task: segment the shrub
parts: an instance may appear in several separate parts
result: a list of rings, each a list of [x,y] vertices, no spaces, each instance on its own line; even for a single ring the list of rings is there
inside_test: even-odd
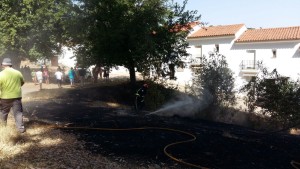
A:
[[[167,102],[172,98],[173,98],[178,91],[177,90],[177,86],[174,86],[169,84],[165,81],[156,82],[149,80],[145,80],[147,81],[141,81],[137,82],[137,85],[136,90],[145,83],[147,83],[149,86],[147,93],[145,97],[146,109],[151,111],[155,110],[159,108]]]
[[[195,75],[193,79],[193,84],[191,88],[192,94],[197,96],[201,100],[204,96],[206,100],[210,100],[210,106],[226,106],[234,104],[236,100],[235,96],[234,87],[234,79],[232,75],[232,71],[229,69],[224,55],[219,54],[218,52],[213,52],[215,53],[210,53],[208,57],[204,56],[200,58],[201,60],[201,67],[199,71],[195,72]]]
[[[158,83],[152,82],[150,82],[150,86],[148,90],[146,98],[145,97],[146,105],[147,109],[151,110],[155,110],[159,108],[164,104],[170,100],[175,95],[177,87],[175,86],[167,85],[167,83],[165,82]]]
[[[265,68],[261,66],[260,70],[261,70],[260,74],[254,78],[240,90],[246,92],[247,96],[245,101],[248,106],[249,112],[257,111],[261,113],[270,119],[271,124],[278,127],[286,127],[297,124],[300,118],[299,112],[300,108],[300,90],[299,81],[294,81],[290,80],[286,77],[279,75],[275,68],[271,73]],[[260,108],[260,110],[256,109]]]

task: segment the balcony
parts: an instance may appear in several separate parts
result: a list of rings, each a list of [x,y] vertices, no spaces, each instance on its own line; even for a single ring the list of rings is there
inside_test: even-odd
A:
[[[256,76],[258,72],[258,64],[253,60],[243,60],[240,65],[241,69],[242,76]]]
[[[190,60],[190,67],[192,70],[196,69],[200,69],[202,67],[201,62],[201,61],[200,57],[196,57]]]

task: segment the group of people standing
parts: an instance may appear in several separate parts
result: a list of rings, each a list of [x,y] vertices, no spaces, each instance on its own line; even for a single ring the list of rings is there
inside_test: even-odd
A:
[[[109,79],[110,69],[108,66],[106,66],[103,68],[100,66],[96,65],[92,70],[93,75],[94,83],[97,83],[98,79],[99,76],[101,80],[102,78],[102,77],[106,80],[108,80]]]
[[[86,70],[83,68],[79,68],[75,70],[72,66],[70,69],[66,74],[64,69],[60,68],[60,66],[58,66],[57,70],[53,73],[56,82],[59,88],[62,88],[62,85],[65,80],[67,81],[67,78],[69,81],[71,86],[74,86],[76,80],[79,80],[81,86],[84,85],[86,73]],[[40,86],[40,90],[42,90],[42,84],[44,83],[49,84],[50,75],[49,77],[49,75],[50,73],[47,67],[42,67],[42,68],[35,72],[34,69],[31,74],[32,76],[32,80],[35,84],[39,84]]]
[[[41,66],[41,67],[38,71],[32,70],[31,74],[32,80],[35,85],[39,84],[40,90],[42,90],[42,83],[49,84],[50,78],[50,74],[49,69],[45,66]],[[57,70],[54,75],[59,88],[61,88],[62,84],[63,76],[63,70],[59,67],[58,66]]]
[[[39,84],[40,88],[41,91],[42,89],[42,85],[43,83],[48,84],[49,84],[50,78],[50,73],[48,68],[46,67],[48,66],[41,66],[41,67],[38,71],[32,70],[31,73],[32,80],[35,85],[38,84]]]
[[[94,83],[97,83],[98,78],[102,79],[102,77],[106,80],[108,80],[110,71],[109,67],[103,67],[103,68],[98,66],[94,67],[92,71],[93,77],[90,76],[85,68],[75,67],[76,68],[71,67],[68,71],[66,71],[58,66],[57,70],[55,71],[54,76],[59,88],[61,88],[64,81],[67,82],[69,81],[70,85],[73,86],[75,85],[75,82],[79,82],[80,86],[84,86],[85,82],[92,79]],[[36,85],[38,84],[40,85],[40,89],[42,89],[42,83],[49,84],[50,74],[49,70],[48,70],[47,66],[41,66],[41,67],[38,71],[32,70],[31,73],[32,80]]]
[[[93,83],[97,83],[98,78],[102,79],[102,77],[106,80],[108,80],[110,71],[109,67],[105,66],[106,67],[95,66],[92,71],[93,77],[89,76],[88,78],[87,75],[87,71],[85,68],[75,67],[76,68],[71,67],[68,71],[66,71],[59,66],[53,75],[53,76],[59,88],[61,88],[64,81],[66,82],[70,81],[69,82],[72,87],[75,85],[75,82],[79,82],[82,87],[88,79],[89,78],[93,79]],[[31,70],[31,75],[32,81],[35,85],[39,85],[40,90],[44,89],[43,88],[43,83],[48,84],[49,84],[50,78],[50,72],[47,66],[43,65],[37,71],[34,69]]]
[[[86,72],[87,74],[86,69],[82,68],[77,68],[77,70],[73,70],[75,69],[72,67],[71,67],[67,74],[69,79],[70,85],[73,86],[74,86],[76,79],[80,81],[80,85],[83,86],[85,82],[86,74]]]
[[[31,70],[31,74],[32,80],[36,85],[39,81],[40,80],[42,80],[42,82],[46,82],[44,83],[49,84],[49,77],[50,79],[49,71],[47,67],[48,66],[41,66],[41,68],[37,71],[33,70],[35,69]],[[38,75],[35,73],[39,72]]]

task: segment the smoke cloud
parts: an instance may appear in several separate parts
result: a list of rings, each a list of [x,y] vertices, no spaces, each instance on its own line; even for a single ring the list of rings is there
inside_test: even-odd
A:
[[[156,115],[165,116],[169,116],[167,117],[178,115],[176,116],[185,117],[194,117],[196,113],[198,113],[200,112],[208,106],[211,101],[212,100],[210,95],[206,94],[206,95],[201,96],[201,99],[186,95],[179,95],[175,98],[169,102],[164,105],[158,110],[154,112],[149,113],[149,115],[155,114]]]
[[[211,105],[212,99],[212,95],[208,92],[203,90],[203,94],[202,95],[197,97],[197,98],[191,96],[185,95],[179,95],[175,98],[161,107],[161,108],[155,111],[148,114],[149,115],[156,115],[170,117],[174,116],[194,118],[197,113],[197,117],[201,117],[209,120],[226,123],[232,124],[236,124],[244,126],[248,126],[248,120],[247,115],[246,113],[242,111],[238,111],[233,109],[229,109],[225,111],[221,109],[215,108],[209,108],[210,112],[202,111],[207,108]]]

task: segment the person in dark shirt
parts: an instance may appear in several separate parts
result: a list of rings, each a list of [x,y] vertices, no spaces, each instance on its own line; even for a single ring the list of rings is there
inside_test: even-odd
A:
[[[79,78],[80,78],[80,82],[81,86],[83,86],[85,82],[84,83],[85,79],[86,71],[84,68],[82,68],[78,70]]]
[[[136,111],[139,111],[143,109],[145,105],[145,95],[147,94],[148,84],[143,84],[143,86],[139,89],[137,90],[136,94],[135,107]]]

